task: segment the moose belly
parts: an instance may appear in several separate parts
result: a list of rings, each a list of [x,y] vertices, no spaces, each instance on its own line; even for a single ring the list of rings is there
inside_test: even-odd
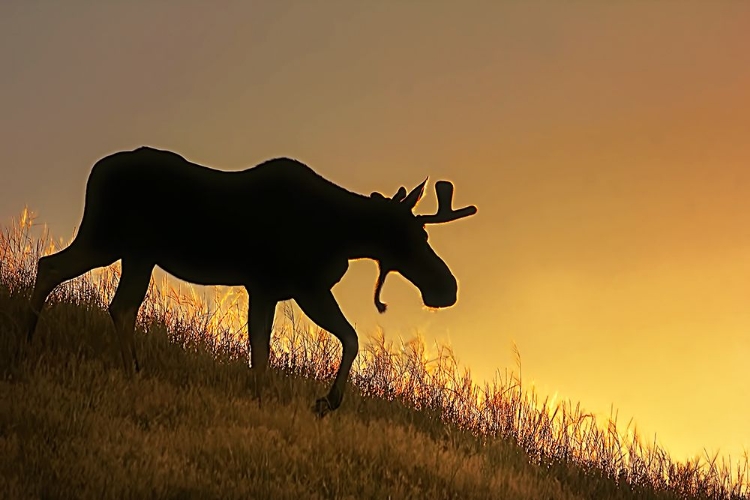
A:
[[[279,300],[291,299],[298,290],[329,290],[342,278],[348,268],[348,261],[344,259],[312,262],[294,255],[276,255],[272,258],[268,255],[251,255],[247,254],[241,259],[229,252],[222,257],[208,253],[201,255],[183,254],[157,259],[157,265],[171,275],[185,281],[201,285],[243,286],[252,290],[261,290]]]
[[[202,266],[191,265],[192,263],[179,260],[170,259],[157,262],[158,266],[173,276],[187,282],[200,285],[244,286],[246,282],[244,274],[233,268],[221,265],[206,263]]]

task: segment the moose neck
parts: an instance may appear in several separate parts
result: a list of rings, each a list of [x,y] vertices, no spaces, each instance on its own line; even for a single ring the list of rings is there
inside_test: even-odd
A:
[[[359,209],[349,213],[346,222],[346,226],[343,232],[345,251],[349,259],[360,259],[365,258],[380,260],[388,253],[392,244],[388,236],[391,232],[388,227],[396,222],[391,220],[387,213],[379,203],[366,197],[362,197]]]

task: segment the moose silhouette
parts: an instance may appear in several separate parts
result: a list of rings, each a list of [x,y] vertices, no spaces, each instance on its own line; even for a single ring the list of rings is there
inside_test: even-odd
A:
[[[133,340],[136,316],[146,294],[153,268],[157,265],[179,279],[202,285],[244,286],[250,299],[248,324],[251,371],[261,375],[266,372],[270,353],[270,337],[277,302],[292,299],[312,321],[341,340],[343,358],[329,393],[315,402],[314,409],[321,416],[340,407],[347,377],[358,351],[358,337],[330,291],[346,272],[349,259],[371,258],[380,266],[374,301],[380,313],[386,311],[379,295],[388,272],[396,270],[420,290],[424,304],[435,309],[452,306],[457,300],[457,282],[444,261],[430,247],[424,225],[447,222],[476,214],[476,206],[452,210],[453,185],[446,181],[437,182],[438,211],[433,215],[415,215],[412,211],[424,191],[427,179],[409,193],[402,186],[392,198],[375,192],[368,196],[353,193],[327,180],[299,161],[286,158],[275,158],[243,171],[220,171],[193,163],[173,152],[143,147],[130,151],[121,151],[102,158],[93,166],[87,182],[84,213],[76,238],[66,249],[38,260],[36,280],[27,310],[27,339],[30,343],[46,298],[56,286],[88,271],[121,260],[121,277],[109,309],[117,333],[123,364],[127,373],[140,370]]]

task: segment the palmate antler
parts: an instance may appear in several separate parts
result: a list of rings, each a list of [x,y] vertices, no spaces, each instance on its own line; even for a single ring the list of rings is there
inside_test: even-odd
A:
[[[476,206],[470,205],[457,210],[452,209],[452,203],[454,188],[453,184],[448,181],[438,181],[435,186],[436,193],[438,201],[438,208],[436,213],[431,215],[417,215],[416,217],[424,224],[428,224],[445,223],[467,217],[473,215],[477,212]]]

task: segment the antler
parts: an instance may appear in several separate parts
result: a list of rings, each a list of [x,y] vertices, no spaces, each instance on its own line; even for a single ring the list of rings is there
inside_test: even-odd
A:
[[[417,215],[417,219],[424,224],[428,224],[443,223],[452,221],[473,215],[477,212],[477,207],[472,205],[456,210],[452,209],[452,203],[454,187],[452,183],[448,181],[438,181],[435,186],[436,193],[438,201],[438,209],[436,213],[431,215]]]

